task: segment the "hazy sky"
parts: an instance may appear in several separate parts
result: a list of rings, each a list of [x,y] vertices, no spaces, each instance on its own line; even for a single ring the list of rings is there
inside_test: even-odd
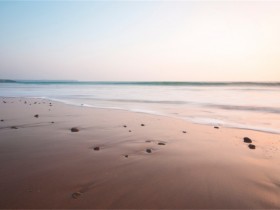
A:
[[[212,81],[280,81],[280,1],[264,2],[244,1],[152,1],[107,1],[63,2],[54,1],[38,2],[34,1],[24,2],[6,2],[0,1],[0,78],[21,79],[72,79],[76,80],[121,81]]]

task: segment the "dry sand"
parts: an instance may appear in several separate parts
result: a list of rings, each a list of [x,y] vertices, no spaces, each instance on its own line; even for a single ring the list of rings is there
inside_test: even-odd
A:
[[[280,208],[280,135],[244,130],[198,125],[172,118],[115,110],[95,109],[91,108],[70,106],[41,99],[1,98],[0,103],[0,120],[0,208],[86,208],[90,209],[115,208],[119,209],[130,208],[160,209],[215,208]],[[255,150],[249,149],[247,144],[242,141],[245,136],[250,137],[256,146]],[[79,128],[79,132],[70,132],[71,127]]]

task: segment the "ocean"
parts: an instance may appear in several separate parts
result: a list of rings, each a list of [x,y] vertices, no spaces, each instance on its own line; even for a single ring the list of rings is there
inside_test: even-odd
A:
[[[200,124],[237,128],[280,134],[280,82],[268,82],[264,83],[254,82],[87,82],[65,81],[5,81],[0,82],[0,97],[13,97],[42,98],[77,106],[83,106],[96,108],[117,109],[178,118]]]

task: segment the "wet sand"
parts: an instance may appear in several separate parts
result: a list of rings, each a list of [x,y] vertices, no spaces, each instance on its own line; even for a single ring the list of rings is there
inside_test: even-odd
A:
[[[205,208],[209,209],[226,208],[280,208],[280,135],[252,131],[200,125],[189,123],[182,120],[159,116],[115,110],[98,109],[70,106],[42,99],[0,98],[0,128],[0,208],[40,208],[49,209],[53,208],[90,209],[133,209],[137,208],[154,209],[176,209]],[[243,137],[250,137],[256,149],[249,149],[249,143],[244,142]],[[73,133],[70,128],[78,128]]]

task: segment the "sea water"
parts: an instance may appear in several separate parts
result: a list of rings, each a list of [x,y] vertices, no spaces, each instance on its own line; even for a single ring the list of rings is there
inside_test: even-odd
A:
[[[84,106],[97,108],[116,109],[173,117],[178,118],[196,123],[255,130],[280,134],[280,83],[236,82],[217,82],[213,83],[209,82],[86,82],[64,81],[17,81],[15,82],[4,82],[0,83],[0,97],[9,97],[45,98],[64,103],[79,106]]]

